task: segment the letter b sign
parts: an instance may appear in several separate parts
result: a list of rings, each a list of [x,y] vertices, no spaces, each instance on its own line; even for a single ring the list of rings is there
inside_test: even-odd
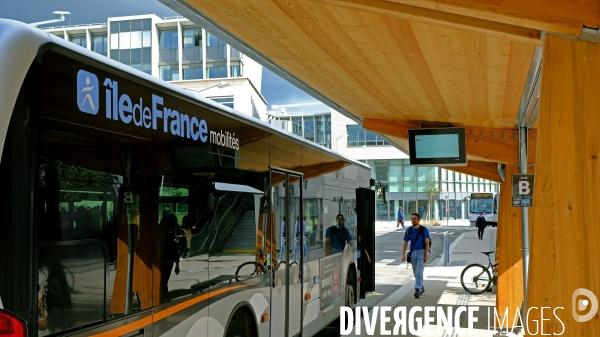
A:
[[[534,175],[526,174],[517,174],[512,176],[512,191],[513,207],[531,207],[533,203],[534,177]]]
[[[529,182],[527,181],[519,181],[519,194],[522,195],[526,195],[530,194],[531,191],[529,187]]]

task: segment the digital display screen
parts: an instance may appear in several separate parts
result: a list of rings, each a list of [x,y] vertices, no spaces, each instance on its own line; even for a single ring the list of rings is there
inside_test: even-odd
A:
[[[434,128],[414,129],[408,130],[410,164],[420,166],[467,166],[465,138],[465,128],[448,127],[446,128]]]
[[[416,158],[455,158],[459,157],[459,138],[457,134],[433,134],[431,135],[419,135],[415,136],[415,140]]]

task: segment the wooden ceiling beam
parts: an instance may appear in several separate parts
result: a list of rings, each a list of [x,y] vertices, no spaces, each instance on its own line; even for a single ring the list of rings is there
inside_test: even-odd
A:
[[[497,170],[498,164],[494,162],[490,162],[476,161],[468,160],[467,166],[448,166],[450,167],[440,166],[443,168],[449,170],[474,176],[496,182],[503,183],[502,179],[499,174]]]
[[[573,1],[569,0],[555,0],[551,1],[543,0],[466,0],[462,1],[450,0],[387,0],[394,3],[413,6],[425,9],[486,20],[513,26],[517,26],[571,36],[578,37],[584,26],[596,28],[600,26],[600,2],[596,0]]]
[[[456,125],[465,128],[465,139],[467,155],[511,165],[519,163],[519,135],[518,130],[514,129],[488,128],[473,126],[468,126]],[[406,122],[394,120],[370,119],[363,119],[363,128],[394,137],[408,139],[408,129],[420,129],[420,123],[416,122]],[[536,139],[537,130],[529,130],[529,139]],[[529,161],[531,161],[534,157],[530,156]]]
[[[470,31],[508,40],[531,43],[540,46],[542,45],[540,30],[483,19],[450,12],[435,10],[411,4],[382,0],[307,0],[314,2],[371,13],[392,17],[404,20],[436,25],[448,28]]]

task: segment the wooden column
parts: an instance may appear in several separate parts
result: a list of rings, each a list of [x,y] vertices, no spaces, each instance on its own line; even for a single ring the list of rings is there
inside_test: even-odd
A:
[[[499,263],[498,270],[499,280],[496,301],[496,309],[499,315],[502,315],[501,321],[504,321],[505,310],[508,308],[508,327],[512,327],[515,313],[520,306],[523,299],[523,280],[522,247],[522,223],[521,208],[512,207],[511,186],[511,175],[519,173],[519,167],[512,165],[507,165],[505,171],[505,181],[501,186],[500,194],[499,215],[497,230],[496,253],[495,257],[496,263]]]
[[[535,177],[534,204],[531,224],[531,250],[528,307],[565,307],[557,312],[565,328],[564,336],[600,336],[600,320],[597,313],[589,322],[576,322],[572,314],[572,295],[577,288],[586,288],[600,298],[600,247],[597,242],[600,237],[600,227],[596,215],[600,199],[600,44],[546,35],[544,44],[543,65]],[[543,323],[544,334],[561,334],[563,327],[553,316],[551,310],[545,310],[544,319],[553,318]],[[529,320],[540,319],[540,310],[532,310]]]

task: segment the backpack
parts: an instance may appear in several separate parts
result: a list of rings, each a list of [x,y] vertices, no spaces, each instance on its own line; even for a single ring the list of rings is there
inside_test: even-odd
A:
[[[429,252],[427,253],[431,253],[432,242],[433,242],[431,238],[429,238]],[[409,239],[412,234],[413,227],[410,227],[408,230],[408,233]],[[421,226],[421,227],[419,235],[423,235],[421,234],[425,231],[422,228],[426,227],[422,225]],[[414,244],[411,244],[411,250],[412,252],[412,247],[414,247]],[[418,240],[418,235],[417,238]]]

